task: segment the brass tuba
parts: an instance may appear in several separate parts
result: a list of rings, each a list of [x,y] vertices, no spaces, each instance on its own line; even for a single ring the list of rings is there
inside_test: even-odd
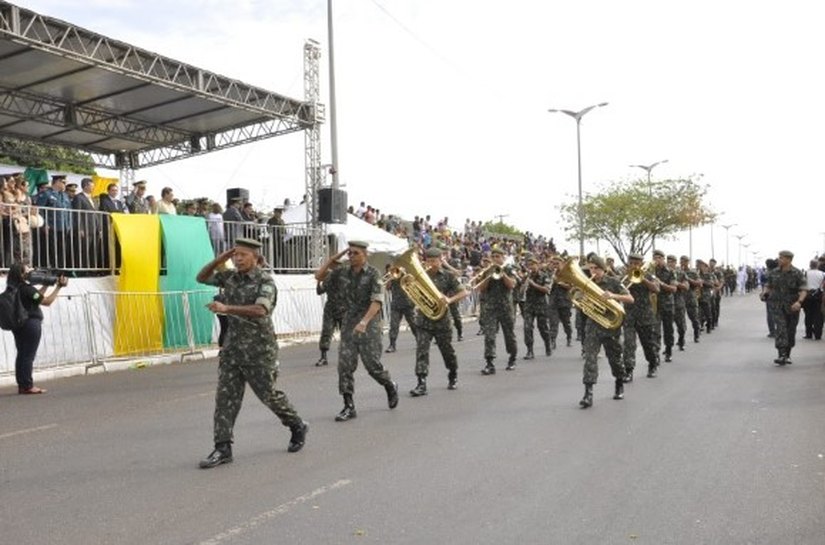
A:
[[[606,329],[618,329],[622,324],[625,316],[625,312],[621,304],[615,301],[603,299],[604,291],[593,281],[586,277],[576,261],[577,257],[568,257],[556,270],[555,280],[571,285],[570,294],[573,305],[579,309],[587,316]]]
[[[443,296],[432,281],[418,258],[416,248],[410,248],[392,263],[390,271],[384,278],[388,279],[397,280],[400,286],[420,312],[429,319],[435,321],[439,320],[446,314],[447,306],[443,300]]]

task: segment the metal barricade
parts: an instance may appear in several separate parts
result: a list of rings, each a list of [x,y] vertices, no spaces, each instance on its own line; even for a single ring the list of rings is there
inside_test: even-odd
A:
[[[207,220],[207,230],[210,234],[210,240],[216,255],[233,246],[237,238],[249,238],[261,242],[262,246],[261,252],[265,260],[267,269],[274,273],[297,273],[314,271],[318,266],[311,261],[311,244],[314,237],[323,237],[323,229],[313,227],[305,223],[284,225],[270,225],[261,223],[218,220]]]

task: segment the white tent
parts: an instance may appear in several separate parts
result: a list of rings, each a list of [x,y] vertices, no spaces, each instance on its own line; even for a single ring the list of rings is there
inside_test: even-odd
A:
[[[409,248],[408,242],[404,239],[391,234],[362,220],[349,213],[346,224],[326,224],[327,232],[337,238],[337,247],[341,249],[345,248],[350,240],[364,241],[369,243],[369,250],[370,254],[383,253],[394,255],[399,255]],[[306,204],[300,204],[285,210],[282,217],[286,225],[306,222]]]

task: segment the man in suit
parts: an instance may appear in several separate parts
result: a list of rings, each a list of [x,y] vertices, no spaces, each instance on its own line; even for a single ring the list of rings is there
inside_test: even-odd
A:
[[[102,194],[99,200],[100,210],[104,212],[113,213],[120,213],[129,214],[128,209],[123,201],[118,198],[118,193],[119,189],[116,182],[108,185],[106,194]],[[107,215],[102,216],[102,244],[103,264],[106,268],[118,268],[120,265],[120,256],[119,247],[115,247],[115,262],[111,263],[110,257],[109,238],[113,233],[111,227],[111,218]]]
[[[96,213],[98,208],[92,195],[94,184],[92,178],[82,178],[81,183],[81,191],[76,194],[72,202],[72,208],[76,211],[75,234],[75,240],[77,263],[78,268],[99,268],[102,263],[102,223],[100,215]]]

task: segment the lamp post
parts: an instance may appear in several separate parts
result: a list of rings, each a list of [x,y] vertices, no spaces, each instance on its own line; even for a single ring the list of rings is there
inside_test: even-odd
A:
[[[336,92],[335,77],[334,42],[333,15],[333,4],[332,0],[328,0],[327,5],[328,39],[329,59],[329,77],[330,99],[329,109],[330,119],[331,153],[332,164],[329,170],[332,176],[332,189],[339,189],[339,165],[338,156],[337,123]]]
[[[580,129],[581,118],[593,109],[608,105],[607,101],[599,104],[589,106],[576,112],[570,110],[560,109],[548,109],[548,112],[555,113],[563,113],[573,118],[576,122],[578,169],[578,211],[577,209],[580,250],[578,255],[581,260],[584,256],[584,244],[583,211],[582,180]]]
[[[643,169],[647,172],[647,183],[649,191],[650,196],[652,196],[651,171],[657,166],[668,162],[668,159],[663,159],[665,160],[658,161],[649,165],[644,165],[640,164],[628,165],[631,167],[635,167]],[[655,233],[652,237],[651,244],[655,250]]]
[[[735,235],[739,242],[738,257],[738,265],[742,264],[741,252],[742,246],[742,239],[746,237],[746,235]]]
[[[726,234],[725,243],[726,241],[725,247],[726,245],[726,266],[730,266],[729,255],[729,229],[734,226],[738,225],[734,223],[735,224],[723,225],[722,226],[725,230]]]
[[[745,248],[746,262],[747,260],[748,249],[751,245],[751,243],[747,243],[742,245]]]

